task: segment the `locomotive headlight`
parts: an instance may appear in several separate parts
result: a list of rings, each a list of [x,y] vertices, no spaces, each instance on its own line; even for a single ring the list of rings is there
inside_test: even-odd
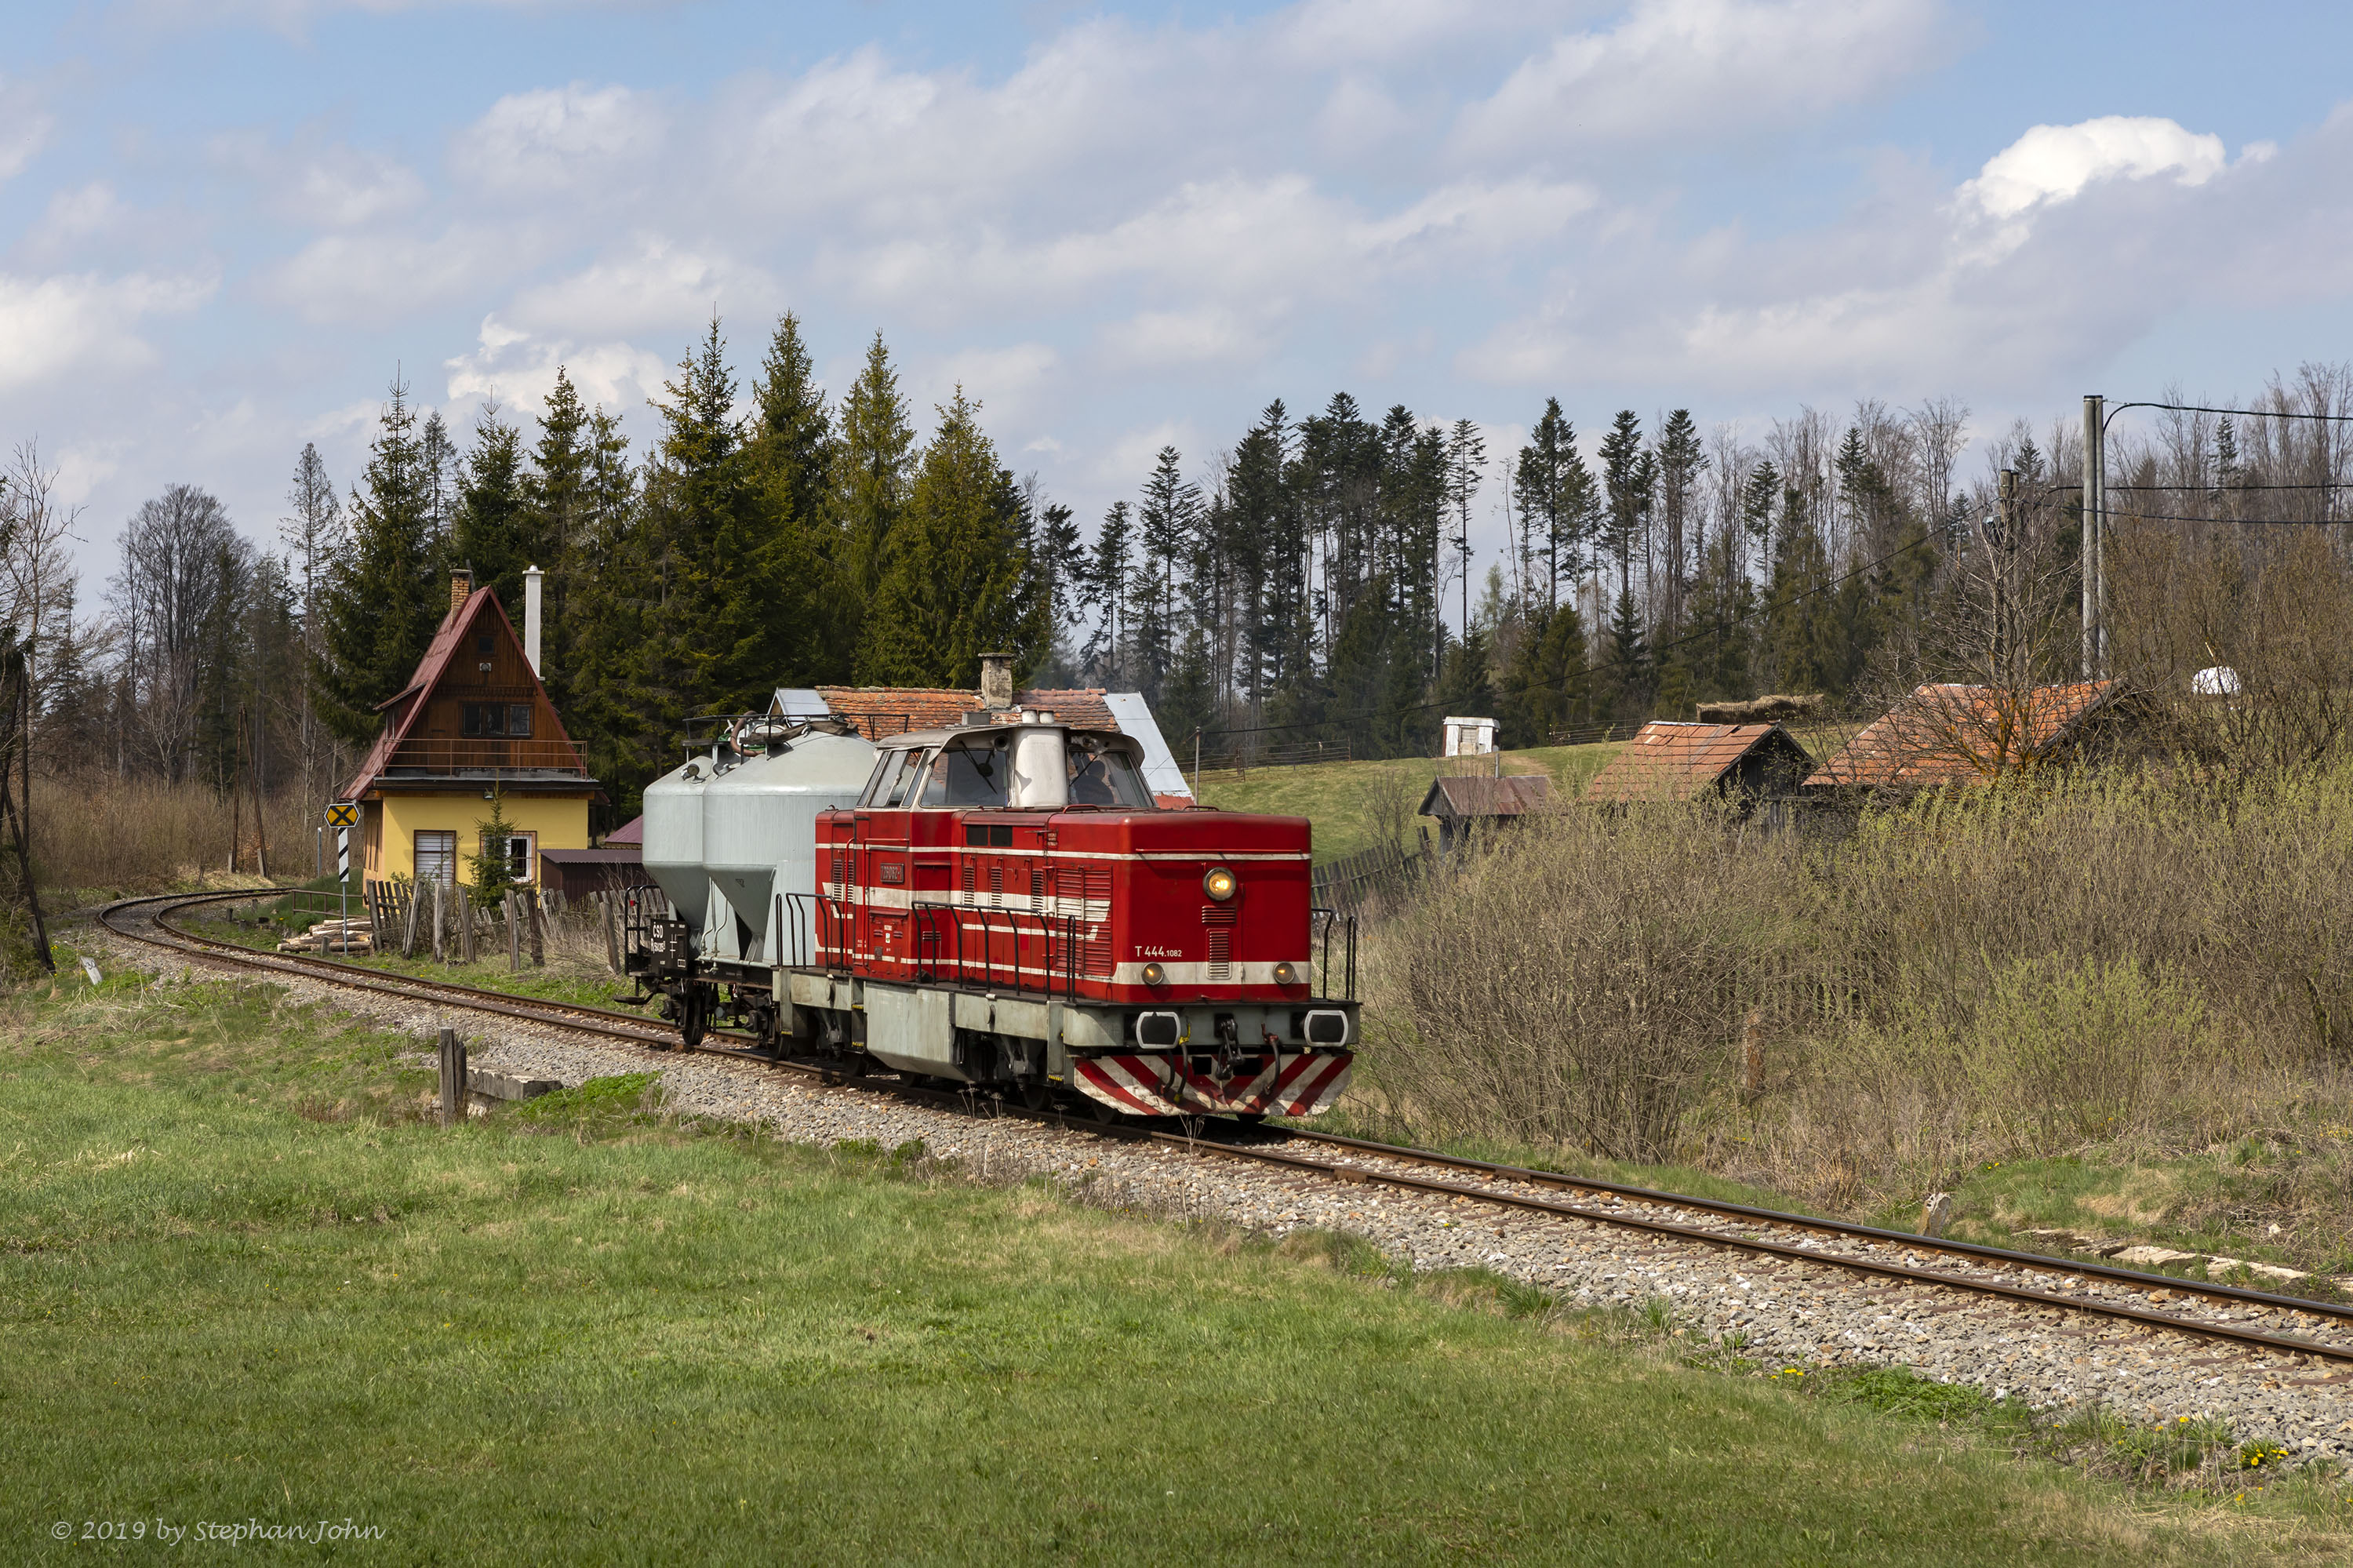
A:
[[[1166,979],[1166,972],[1162,966],[1155,962],[1147,962],[1142,969],[1141,977],[1145,984],[1153,987],[1162,986]]]
[[[1210,899],[1219,902],[1229,900],[1237,891],[1238,882],[1233,873],[1226,867],[1216,867],[1208,872],[1203,880],[1204,891]]]
[[[1276,963],[1271,973],[1276,984],[1288,986],[1297,982],[1298,973],[1296,966],[1287,961]]]

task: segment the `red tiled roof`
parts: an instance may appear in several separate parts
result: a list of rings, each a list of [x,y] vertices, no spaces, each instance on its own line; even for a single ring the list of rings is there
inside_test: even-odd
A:
[[[1648,722],[1588,786],[1587,800],[1598,802],[1691,800],[1720,785],[1743,759],[1778,734],[1789,751],[1810,768],[1811,760],[1780,726],[1772,724],[1731,725],[1668,721]]]
[[[1988,781],[2000,775],[2024,771],[2049,762],[2067,749],[2088,716],[2107,703],[2119,689],[2113,680],[2035,686],[2022,694],[1999,687],[1947,683],[1922,684],[1893,710],[1861,732],[1807,781],[1809,787],[1861,786],[1883,788]]]
[[[956,689],[819,686],[815,689],[834,715],[849,721],[859,733],[874,741],[909,731],[955,727],[966,715],[982,711],[982,700],[977,690]],[[1035,689],[1016,694],[1017,706],[1051,710],[1058,719],[1080,728],[1117,732],[1118,726],[1103,699],[1103,689]]]
[[[621,846],[642,846],[644,818],[640,815],[621,827],[606,835],[603,841],[606,845]]]
[[[1549,804],[1550,778],[1543,775],[1524,775],[1498,779],[1491,777],[1444,777],[1434,779],[1417,814],[1457,821],[1471,818],[1508,818],[1544,809]]]
[[[358,799],[384,770],[395,751],[424,711],[431,693],[443,675],[453,654],[484,615],[495,617],[495,630],[520,649],[520,641],[492,589],[474,589],[463,603],[450,607],[407,685],[377,708],[395,710],[364,758],[353,779],[334,798],[344,800]],[[577,752],[563,725],[560,715],[554,715],[555,738]]]

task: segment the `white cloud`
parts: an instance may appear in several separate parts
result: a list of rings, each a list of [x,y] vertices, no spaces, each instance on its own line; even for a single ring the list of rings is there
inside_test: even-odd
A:
[[[2168,118],[2107,116],[2069,125],[2036,125],[1986,163],[1978,175],[1960,186],[1959,197],[1996,218],[2011,218],[2044,202],[2072,198],[2094,180],[2111,178],[2142,179],[2170,174],[2179,185],[2201,185],[2223,171],[2228,162],[2223,143],[2218,135],[2192,133]]]
[[[464,224],[427,238],[393,232],[322,236],[270,271],[267,284],[269,298],[290,305],[312,323],[385,322],[415,310],[461,298],[523,272],[539,259],[542,246],[533,235],[512,228]]]
[[[545,197],[609,184],[619,171],[645,168],[662,147],[668,118],[651,97],[617,85],[594,89],[576,81],[563,89],[527,91],[502,97],[456,141],[452,159],[460,173],[483,188],[512,196]]]
[[[21,79],[0,77],[0,181],[5,181],[22,172],[43,148],[56,127],[55,116],[45,106],[40,97]]]
[[[121,226],[131,216],[130,209],[121,201],[109,183],[100,181],[57,192],[49,200],[41,220],[26,239],[45,254],[65,254],[79,243],[108,233]]]
[[[625,336],[654,330],[678,331],[707,319],[715,309],[733,318],[765,313],[776,296],[776,282],[764,270],[726,256],[703,254],[654,234],[640,234],[630,252],[599,261],[569,276],[523,291],[507,313],[519,328],[544,335],[574,339]]]
[[[1554,162],[1586,143],[1685,141],[1736,126],[1776,126],[1803,122],[1831,108],[1875,96],[1936,60],[1943,20],[1935,0],[1640,0],[1611,31],[1563,34],[1544,55],[1524,60],[1491,97],[1465,108],[1455,132],[1459,150],[1475,155],[1511,154]]]
[[[256,182],[261,188],[263,205],[275,215],[301,227],[348,228],[415,211],[427,200],[427,189],[414,170],[384,153],[336,144],[308,150],[276,143],[261,132],[248,130],[219,133],[209,140],[207,152],[214,165]]]
[[[135,274],[110,280],[85,274],[30,279],[0,274],[0,392],[10,392],[55,381],[65,375],[134,367],[153,362],[153,350],[134,330],[142,317],[185,313],[213,293],[213,284],[193,278]]]
[[[1271,345],[1269,334],[1222,305],[1208,305],[1184,311],[1146,311],[1106,327],[1101,334],[1109,362],[1121,369],[1143,369],[1248,365],[1264,357]]]
[[[618,413],[641,408],[661,387],[671,367],[662,356],[620,340],[584,344],[559,338],[541,339],[513,330],[494,317],[486,317],[480,328],[476,351],[447,360],[446,397],[451,405],[495,401],[514,418],[534,418],[554,386],[559,367],[566,373],[584,402]]]

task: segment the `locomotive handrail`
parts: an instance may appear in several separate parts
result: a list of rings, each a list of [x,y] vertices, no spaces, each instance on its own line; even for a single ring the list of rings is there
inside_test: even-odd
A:
[[[793,911],[794,954],[797,964],[802,951],[801,935],[808,935],[809,967],[822,967],[832,972],[847,973],[850,969],[849,945],[844,933],[852,917],[843,907],[846,902],[828,894],[791,894],[782,895]]]
[[[1327,907],[1316,906],[1310,909],[1311,920],[1322,916],[1321,951],[1316,972],[1326,987],[1325,996],[1330,999],[1352,1002],[1356,1001],[1356,979],[1357,921],[1356,916]],[[1335,997],[1329,988],[1331,980],[1330,956],[1334,928],[1344,922],[1345,926],[1344,955],[1345,966],[1345,986]]]
[[[1057,991],[1053,959],[1055,924],[1060,922],[1063,952],[1062,997],[1074,1001],[1078,999],[1076,949],[1080,917],[1003,906],[966,906],[949,901],[914,900],[910,906],[914,920],[914,962],[920,980],[936,983],[942,968],[952,968],[954,981],[969,984],[976,961],[980,970],[980,985],[997,987],[990,916],[999,913],[1007,916],[1013,947],[1010,991],[1039,991],[1051,997]],[[1023,916],[1036,920],[1044,951],[1039,964],[1043,983],[1032,986],[1025,980],[1021,965]],[[976,916],[981,931],[980,956],[976,961],[965,956],[964,935],[967,916]],[[953,936],[950,945],[939,941],[939,915],[945,913]],[[946,965],[923,962],[926,952],[936,957],[944,945],[949,948]]]

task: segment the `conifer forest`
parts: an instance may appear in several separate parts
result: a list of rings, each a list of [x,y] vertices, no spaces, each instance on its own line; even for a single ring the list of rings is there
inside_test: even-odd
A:
[[[1796,410],[1757,429],[1668,410],[1580,409],[1562,396],[1537,399],[1517,448],[1496,450],[1480,426],[1333,395],[1313,410],[1275,402],[1217,451],[1161,450],[1128,496],[1085,520],[1014,469],[986,430],[986,387],[961,388],[936,411],[912,408],[879,333],[847,387],[821,387],[797,318],[785,315],[740,372],[719,319],[675,366],[640,450],[562,373],[539,408],[480,407],[463,429],[391,383],[361,473],[332,476],[314,445],[295,453],[274,546],[261,547],[200,484],[174,484],[127,520],[115,572],[86,590],[63,546],[76,521],[36,446],[18,448],[6,485],[10,614],[32,644],[40,706],[35,757],[227,790],[242,782],[323,800],[377,728],[377,707],[405,685],[446,607],[449,570],[466,567],[520,619],[524,568],[545,571],[544,663],[549,692],[624,821],[645,783],[675,762],[691,717],[762,708],[779,684],[975,685],[981,652],[1011,649],[1023,684],[1142,690],[1173,747],[1221,761],[1324,740],[1365,757],[1428,755],[1443,713],[1497,715],[1506,747],[1541,745],[1767,691],[1814,692],[1862,706],[1900,673],[1937,673],[1929,629],[1968,603],[1971,559],[1995,548],[1996,474],[2014,469],[2027,505],[2022,547],[2052,607],[2073,591],[2080,428],[2063,412],[1988,437],[1954,399]],[[2353,468],[2326,424],[2173,410],[2109,453],[2116,510],[2203,523],[2262,503],[2327,507]],[[2353,408],[2353,368],[2309,367],[2267,387],[2257,408],[2339,415]],[[2053,673],[2075,630],[2052,611]]]

